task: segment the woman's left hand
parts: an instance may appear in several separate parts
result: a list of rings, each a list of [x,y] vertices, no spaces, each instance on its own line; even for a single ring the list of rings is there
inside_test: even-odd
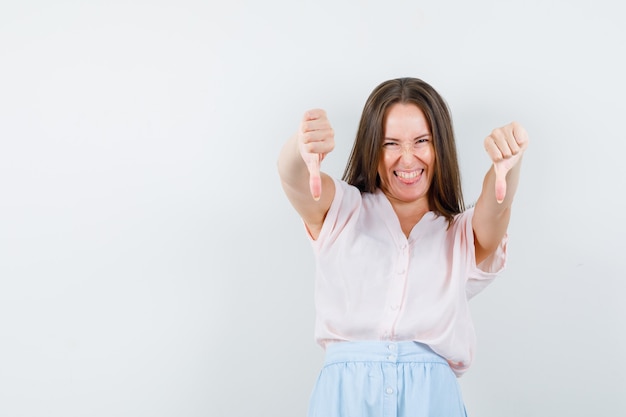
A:
[[[496,180],[495,181],[495,193],[497,202],[501,204],[506,195],[506,187],[507,189],[506,177],[508,172],[520,163],[522,156],[528,145],[529,139],[526,131],[519,123],[513,122],[505,126],[493,130],[491,134],[484,140],[484,146],[488,154],[493,162]]]

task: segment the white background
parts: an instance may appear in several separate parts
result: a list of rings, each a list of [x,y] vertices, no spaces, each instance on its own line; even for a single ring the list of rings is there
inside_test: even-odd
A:
[[[275,162],[282,144],[294,132],[305,109],[325,107],[336,130],[337,149],[325,159],[324,170],[338,178],[342,173],[365,99],[378,82],[411,75],[428,81],[446,98],[453,112],[467,204],[476,200],[488,163],[481,141],[494,128],[516,119],[528,129],[531,140],[511,223],[508,268],[496,282],[471,302],[479,341],[475,364],[460,380],[470,416],[614,416],[626,414],[625,214],[623,165],[626,31],[618,1],[463,1],[304,1],[80,0],[34,1],[3,0],[0,6],[0,416],[56,417],[115,416],[305,416],[310,391],[322,361],[322,351],[313,341],[313,255],[300,222],[280,188]]]

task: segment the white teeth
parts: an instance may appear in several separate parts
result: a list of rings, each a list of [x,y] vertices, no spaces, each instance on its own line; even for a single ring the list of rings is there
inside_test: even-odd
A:
[[[421,169],[420,171],[404,172],[399,171],[395,171],[396,176],[400,177],[398,178],[409,179],[413,179],[417,177],[422,171]]]

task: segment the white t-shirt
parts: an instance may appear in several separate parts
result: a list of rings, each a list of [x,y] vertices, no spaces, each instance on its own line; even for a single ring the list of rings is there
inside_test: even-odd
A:
[[[385,340],[402,341],[411,340],[429,345],[434,351],[446,359],[457,376],[466,371],[472,362],[475,345],[475,333],[467,301],[487,286],[505,266],[507,235],[493,254],[477,266],[475,260],[474,236],[471,221],[474,209],[469,209],[458,215],[450,228],[446,219],[431,212],[426,213],[406,238],[390,202],[380,189],[373,193],[361,193],[356,187],[335,179],[335,196],[317,240],[311,240],[316,259],[315,304],[316,308],[315,338],[320,345],[341,341]]]

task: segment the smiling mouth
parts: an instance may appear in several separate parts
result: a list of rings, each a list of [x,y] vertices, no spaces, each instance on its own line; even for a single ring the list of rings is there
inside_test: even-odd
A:
[[[402,171],[393,171],[394,175],[400,179],[405,181],[406,182],[411,182],[411,181],[416,179],[422,174],[424,170],[422,169],[420,170],[412,171],[408,172]]]

